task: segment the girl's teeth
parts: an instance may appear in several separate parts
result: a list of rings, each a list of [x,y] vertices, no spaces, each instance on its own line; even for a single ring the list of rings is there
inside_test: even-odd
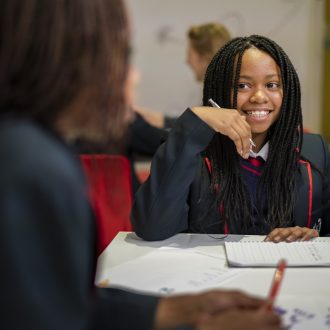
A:
[[[246,113],[250,116],[261,117],[265,116],[269,114],[269,111],[249,111]]]

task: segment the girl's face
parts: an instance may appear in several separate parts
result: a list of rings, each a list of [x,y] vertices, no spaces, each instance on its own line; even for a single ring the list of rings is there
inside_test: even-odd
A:
[[[238,111],[244,116],[251,127],[253,137],[259,147],[263,145],[267,136],[267,132],[273,123],[278,119],[280,112],[283,96],[283,92],[280,69],[272,57],[266,53],[255,48],[250,48],[243,53],[240,76],[238,83],[237,106]]]

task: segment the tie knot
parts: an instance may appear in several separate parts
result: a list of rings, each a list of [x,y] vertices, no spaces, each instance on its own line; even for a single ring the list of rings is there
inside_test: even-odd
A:
[[[258,167],[262,166],[264,164],[264,160],[259,156],[257,158],[251,157],[248,158],[248,162],[253,165],[253,166]]]

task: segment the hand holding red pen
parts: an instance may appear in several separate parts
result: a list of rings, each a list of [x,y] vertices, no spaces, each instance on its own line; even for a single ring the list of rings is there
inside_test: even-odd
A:
[[[197,330],[216,330],[220,329],[225,330],[251,329],[260,330],[278,330],[282,329],[280,316],[273,312],[269,312],[261,308],[266,304],[266,300],[254,297],[242,292],[236,291],[210,290],[199,294],[181,295],[175,295],[162,298],[159,304],[156,316],[156,329],[174,328],[174,327],[185,324],[190,324]]]
[[[268,299],[263,304],[257,307],[258,304],[256,300],[254,305],[237,305],[236,308],[230,308],[216,312],[215,310],[207,315],[200,319],[196,328],[198,330],[214,330],[221,329],[226,330],[249,329],[276,330],[283,329],[281,323],[281,318],[273,310],[273,304],[278,294],[281,283],[283,278],[283,274],[286,267],[286,260],[281,260],[278,265],[272,283]],[[214,301],[211,305],[214,306]]]

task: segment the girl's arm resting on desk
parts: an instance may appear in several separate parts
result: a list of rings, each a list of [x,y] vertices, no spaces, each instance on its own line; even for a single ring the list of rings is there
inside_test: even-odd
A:
[[[134,229],[138,236],[146,240],[162,240],[185,230],[188,228],[188,216],[189,206],[187,202],[190,186],[196,176],[198,167],[200,160],[200,154],[207,146],[211,140],[214,134],[214,130],[210,127],[189,109],[179,117],[171,131],[166,142],[157,151],[152,161],[150,177],[140,188],[136,194],[131,214],[131,219]]]

